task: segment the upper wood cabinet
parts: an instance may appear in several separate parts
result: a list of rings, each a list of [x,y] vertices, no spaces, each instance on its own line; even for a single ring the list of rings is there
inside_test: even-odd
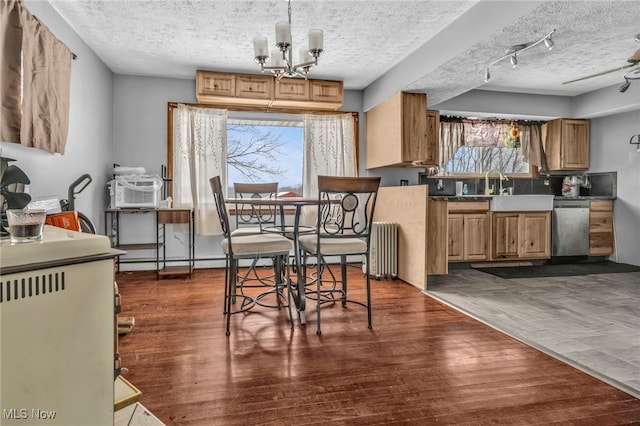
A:
[[[426,119],[427,117],[427,123],[425,147],[424,152],[423,152],[425,164],[431,166],[436,166],[439,162],[439,146],[440,124],[440,115],[439,111],[433,110],[427,110]]]
[[[437,137],[439,125],[439,114],[436,110],[428,114],[426,108],[427,98],[425,93],[417,93],[399,92],[366,112],[366,168],[414,166],[424,167],[437,164],[437,148],[430,147],[429,141],[437,147]]]
[[[587,170],[589,167],[589,140],[590,136],[589,132],[590,120],[586,119],[563,119],[550,120],[542,126],[542,135],[545,151],[547,163],[549,170]]]
[[[342,106],[343,100],[343,81],[317,80],[309,80],[310,86],[310,100],[314,102],[319,102],[338,103]]]
[[[267,108],[284,108],[334,110],[339,109],[343,103],[343,81],[310,80],[291,78],[283,78],[279,80],[270,75],[237,74],[198,70],[196,74],[196,97],[199,103],[206,104],[235,105]]]
[[[292,78],[283,78],[275,82],[275,100],[290,100],[305,101],[309,100],[309,80]]]
[[[196,81],[196,88],[198,100],[200,103],[200,98],[206,99],[214,97],[236,97],[236,74],[202,72],[198,71]]]
[[[239,98],[262,100],[270,100],[273,96],[273,79],[267,76],[241,75],[236,75],[236,90],[235,95]]]

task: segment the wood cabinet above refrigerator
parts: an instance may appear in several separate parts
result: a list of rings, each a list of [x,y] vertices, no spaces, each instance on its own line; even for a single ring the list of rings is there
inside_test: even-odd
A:
[[[437,153],[439,128],[439,113],[435,111],[426,111],[427,97],[425,93],[417,93],[399,92],[366,112],[366,169],[385,167],[397,167],[416,166],[423,167],[436,165],[438,157]]]

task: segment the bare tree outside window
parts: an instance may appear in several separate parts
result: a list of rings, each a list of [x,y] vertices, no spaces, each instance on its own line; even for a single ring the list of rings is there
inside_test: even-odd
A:
[[[279,182],[279,192],[294,192],[302,195],[302,160],[303,128],[297,127],[239,124],[228,124],[227,129],[227,162],[229,183],[236,182],[252,183],[257,182]]]
[[[444,167],[443,172],[453,174],[481,174],[493,169],[499,170],[505,174],[529,173],[529,165],[525,162],[520,148],[519,131],[513,122],[507,124],[500,122],[481,121],[475,122],[470,120],[464,123],[464,143],[455,153],[453,158]]]

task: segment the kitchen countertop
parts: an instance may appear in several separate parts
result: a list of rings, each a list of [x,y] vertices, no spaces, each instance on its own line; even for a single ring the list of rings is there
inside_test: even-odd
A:
[[[430,199],[446,200],[451,201],[488,201],[494,196],[490,195],[484,195],[479,194],[475,195],[458,196],[452,195],[441,195],[429,196]],[[554,196],[554,200],[614,200],[618,198],[615,196],[585,196],[567,197],[559,195]],[[517,195],[539,195],[537,194],[514,194]],[[509,197],[506,194],[505,197]]]
[[[618,197],[614,196],[580,196],[572,197],[560,196],[556,196],[555,195],[554,200],[614,200]]]

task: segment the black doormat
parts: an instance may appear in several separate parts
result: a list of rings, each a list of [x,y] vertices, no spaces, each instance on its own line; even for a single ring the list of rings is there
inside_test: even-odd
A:
[[[547,277],[566,276],[574,276],[596,274],[623,273],[628,272],[640,272],[640,267],[622,263],[617,263],[609,261],[560,264],[552,264],[528,266],[508,267],[474,268],[480,271],[506,279]]]

